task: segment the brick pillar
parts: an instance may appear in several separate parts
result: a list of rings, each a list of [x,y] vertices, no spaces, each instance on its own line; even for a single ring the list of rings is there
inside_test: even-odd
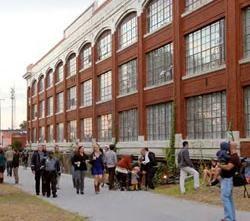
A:
[[[77,104],[76,113],[77,129],[77,139],[81,140],[81,129],[80,118],[80,114],[79,109],[81,105],[81,93],[80,76],[79,72],[80,68],[80,53],[76,58],[76,90]]]
[[[174,68],[173,69],[174,91],[175,112],[176,132],[177,134],[181,134],[185,137],[187,133],[186,132],[186,126],[185,128],[186,123],[185,121],[186,119],[185,114],[186,112],[184,107],[186,106],[182,88],[183,88],[182,80],[182,76],[185,71],[185,46],[185,41],[181,28],[181,13],[183,12],[184,6],[184,1],[182,0],[176,0],[178,1],[173,1],[173,47],[174,49],[173,53],[174,55],[173,60],[173,64]]]
[[[118,136],[119,120],[119,116],[116,110],[116,99],[118,88],[119,77],[118,76],[117,58],[116,54],[117,48],[117,32],[115,32],[112,36],[112,137],[116,139],[116,141],[118,140]]]
[[[96,60],[97,56],[96,51],[96,45],[93,45],[92,48],[92,94],[93,100],[92,117],[93,135],[93,139],[96,139],[96,141],[98,136],[97,125],[96,106],[96,103],[98,99],[98,85],[96,73]]]
[[[37,141],[39,141],[39,101],[40,97],[38,89],[39,87],[39,81],[38,79],[37,87],[36,102],[37,108],[36,119],[35,123],[36,127],[37,132],[36,130],[37,137]]]
[[[138,76],[137,80],[138,80],[137,84],[138,90],[138,121],[139,125],[138,126],[139,132],[139,136],[146,136],[146,127],[145,123],[146,119],[144,107],[144,91],[146,75],[146,65],[144,51],[144,37],[146,25],[146,17],[145,13],[142,13],[138,18],[138,52],[137,50],[138,57],[137,68],[138,72]]]
[[[63,67],[64,72],[63,77],[64,75],[63,79],[64,77],[63,81],[64,91],[63,89],[64,93],[64,107],[63,116],[64,132],[64,140],[68,141],[66,140],[68,139],[67,136],[67,112],[66,114],[67,106],[67,84],[66,80],[67,68],[67,63],[65,63]]]
[[[56,111],[57,101],[56,97],[57,98],[55,82],[56,84],[56,70],[54,70],[52,83],[53,87],[53,98],[54,96],[53,100],[54,98],[53,107],[53,140],[57,141],[56,140]]]
[[[236,42],[239,42],[240,24],[242,24],[240,17],[240,9],[237,1],[225,1],[226,9],[225,29],[226,59],[227,86],[227,120],[228,124],[231,123],[232,129],[233,131],[237,131],[242,130],[242,123],[240,115],[244,112],[242,108],[243,108],[243,103],[242,106],[239,98],[239,94],[241,89],[240,82],[240,78],[239,74],[240,74],[238,67],[239,67],[238,63],[239,59],[239,44]]]
[[[44,127],[44,141],[48,142],[48,137],[47,122],[47,106],[46,107],[46,114],[44,120],[45,120]],[[47,105],[47,75],[45,75],[44,80],[45,81],[44,84],[44,98],[46,105]],[[40,100],[39,103],[40,105]]]

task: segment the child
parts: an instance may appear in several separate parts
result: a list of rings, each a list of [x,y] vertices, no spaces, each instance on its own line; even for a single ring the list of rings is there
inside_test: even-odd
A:
[[[139,190],[138,189],[138,183],[139,183],[138,181],[139,177],[138,173],[140,172],[140,168],[137,166],[133,168],[131,174],[131,181],[132,189],[135,191]]]

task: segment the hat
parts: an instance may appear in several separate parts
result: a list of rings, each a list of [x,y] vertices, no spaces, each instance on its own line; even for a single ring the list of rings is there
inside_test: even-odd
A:
[[[220,149],[225,151],[229,151],[230,147],[230,144],[227,142],[224,142],[220,143]]]

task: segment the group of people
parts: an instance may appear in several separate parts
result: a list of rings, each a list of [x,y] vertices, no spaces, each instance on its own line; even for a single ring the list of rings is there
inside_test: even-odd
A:
[[[7,176],[12,177],[13,174],[14,176],[15,184],[18,184],[19,182],[19,177],[18,173],[19,163],[20,154],[18,150],[11,147],[9,147],[7,151],[4,152],[3,149],[0,148],[0,183],[3,183],[4,181],[4,172],[6,168],[7,170]]]
[[[241,166],[241,162],[239,157],[237,153],[237,144],[233,142],[222,142],[220,145],[220,149],[217,153],[217,159],[212,161],[210,170],[207,166],[203,172],[204,178],[208,185],[215,185],[220,182],[221,194],[221,198],[224,208],[224,218],[220,221],[236,221],[235,208],[233,198],[233,179],[236,173],[240,171]],[[189,156],[188,145],[188,141],[183,142],[183,147],[180,151],[178,155],[178,162],[180,169],[180,189],[181,193],[185,193],[185,181],[187,174],[193,175],[194,179],[194,189],[198,189],[200,184],[199,183],[199,172],[193,168],[194,166]]]
[[[35,185],[36,195],[40,195],[40,186],[42,191],[42,195],[45,196],[50,197],[52,192],[53,199],[57,197],[57,189],[59,189],[59,183],[62,170],[62,155],[59,151],[59,147],[55,145],[54,151],[47,151],[46,146],[41,145],[43,146],[39,146],[37,150],[33,153],[31,160],[31,170],[35,177]]]
[[[109,185],[109,190],[113,190],[116,189],[115,183],[117,183],[118,187],[121,191],[128,190],[136,190],[140,189],[144,179],[144,184],[146,188],[154,189],[153,179],[155,171],[156,162],[154,153],[149,151],[148,148],[143,148],[141,151],[141,156],[137,162],[133,162],[133,155],[127,155],[123,156],[120,160],[117,159],[117,155],[115,151],[115,146],[112,144],[108,146],[105,146],[104,151],[96,142],[93,146],[93,150],[90,155],[86,154],[83,146],[76,147],[74,154],[71,158],[72,168],[72,175],[73,185],[76,190],[76,194],[84,194],[84,181],[87,169],[88,171],[87,164],[91,165],[91,173],[94,178],[94,190],[96,194],[100,193],[100,187],[104,185],[105,181],[105,174],[107,174],[108,178],[107,184]]]

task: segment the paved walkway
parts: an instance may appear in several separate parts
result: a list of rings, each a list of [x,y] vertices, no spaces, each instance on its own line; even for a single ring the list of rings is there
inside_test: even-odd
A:
[[[51,199],[43,198],[60,207],[69,211],[78,213],[83,216],[88,217],[90,221],[169,221],[219,221],[223,216],[223,212],[222,208],[173,198],[142,191],[136,192],[132,192],[108,191],[105,187],[99,195],[94,194],[92,179],[86,179],[85,195],[76,195],[75,191],[72,187],[71,175],[62,175],[61,184],[61,189],[58,193],[58,198],[54,199],[50,198]],[[26,170],[20,169],[20,176],[21,184],[18,186],[25,191],[34,194],[34,178],[30,170]],[[237,215],[238,221],[246,221],[250,220],[250,213],[244,212],[238,212]],[[7,179],[7,182],[13,183],[13,180]]]

